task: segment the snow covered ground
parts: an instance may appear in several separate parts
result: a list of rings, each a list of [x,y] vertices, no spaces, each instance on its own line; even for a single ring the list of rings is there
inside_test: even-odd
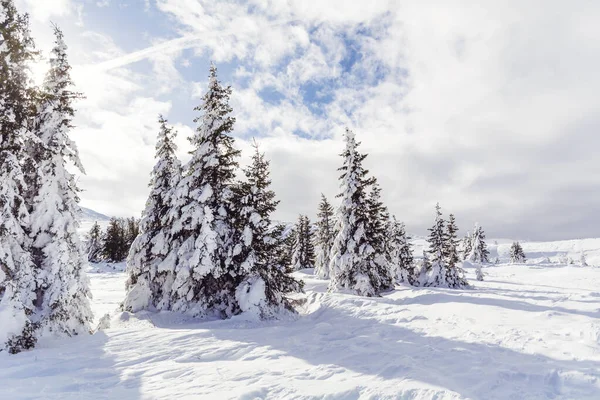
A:
[[[0,399],[184,399],[201,398],[220,399],[303,398],[351,399],[363,398],[382,399],[600,399],[600,268],[550,265],[502,265],[486,268],[486,282],[477,282],[473,290],[417,289],[401,287],[381,298],[367,298],[325,293],[327,282],[314,279],[308,271],[298,273],[306,282],[306,302],[298,319],[260,323],[240,317],[224,321],[186,321],[169,314],[136,316],[114,311],[124,296],[124,274],[121,266],[99,265],[90,272],[96,317],[113,311],[111,328],[89,336],[55,342],[42,342],[38,349],[16,355],[0,354]]]

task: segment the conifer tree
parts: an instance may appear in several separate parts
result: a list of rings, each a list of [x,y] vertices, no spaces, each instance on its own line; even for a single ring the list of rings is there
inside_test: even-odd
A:
[[[84,173],[76,145],[69,137],[74,115],[73,101],[81,97],[79,93],[74,92],[63,33],[55,26],[55,43],[50,60],[50,69],[44,82],[42,100],[37,106],[37,112],[34,122],[34,131],[41,145],[36,161],[40,175],[39,186],[33,199],[31,218],[31,232],[34,261],[38,275],[37,284],[38,317],[44,329],[52,332],[69,336],[88,332],[93,318],[89,301],[91,294],[85,269],[87,259],[77,231],[81,212],[75,176],[67,170],[67,163],[71,163]]]
[[[455,268],[460,261],[458,252],[459,242],[457,234],[458,233],[458,229],[454,215],[450,214],[447,222],[446,231],[446,260],[450,268]]]
[[[18,14],[12,0],[0,0],[0,301],[0,320],[13,322],[0,328],[0,349],[15,353],[34,347],[37,340],[36,330],[39,326],[35,316],[36,278],[31,252],[30,225],[26,180],[21,161],[28,157],[23,145],[31,135],[28,129],[31,106],[31,93],[27,71],[27,64],[35,57],[34,44],[29,32],[29,23],[27,15]]]
[[[335,236],[334,221],[334,209],[323,194],[321,194],[321,201],[319,205],[319,209],[317,215],[319,219],[317,223],[317,253],[315,271],[315,275],[322,279],[329,279],[330,275],[329,270],[330,256],[331,250]]]
[[[342,154],[343,164],[339,169],[342,173],[340,180],[341,193],[337,196],[341,198],[341,204],[337,213],[337,227],[338,232],[332,248],[330,267],[332,277],[329,288],[333,291],[349,290],[359,295],[368,296],[377,296],[383,291],[393,288],[392,278],[389,269],[380,265],[375,259],[377,255],[373,246],[366,233],[369,228],[369,205],[367,193],[374,180],[368,177],[368,172],[362,165],[367,155],[358,152],[359,143],[356,142],[354,133],[346,129],[345,141],[347,146]]]
[[[476,224],[474,228],[473,234],[471,240],[471,251],[469,255],[469,260],[476,263],[481,263],[481,264],[489,262],[489,252],[485,240],[486,237],[482,227]]]
[[[297,238],[297,234],[296,229],[294,224],[292,227],[288,229],[284,226],[281,232],[282,246],[282,255],[281,253],[282,264],[285,268],[287,272],[293,272],[293,265],[292,261]]]
[[[204,315],[209,314],[226,317],[239,313],[234,296],[241,271],[235,270],[232,261],[236,248],[233,238],[234,233],[233,224],[234,215],[231,190],[240,152],[234,146],[234,138],[230,136],[235,122],[229,102],[231,88],[222,86],[218,80],[216,67],[211,64],[209,76],[208,90],[195,110],[202,113],[195,121],[199,125],[190,140],[192,145],[191,158],[185,167],[184,172],[176,191],[175,206],[172,213],[174,219],[172,232],[169,239],[171,250],[176,252],[174,259],[176,271],[172,291],[171,309],[193,315]]]
[[[102,253],[104,259],[110,262],[121,262],[126,258],[128,251],[128,246],[126,234],[125,222],[123,219],[112,217],[107,228],[104,238]]]
[[[459,288],[467,285],[462,269],[456,264],[457,255],[451,256],[450,250],[454,245],[454,252],[457,244],[456,239],[456,228],[453,220],[451,224],[453,228],[449,228],[443,218],[439,204],[436,204],[436,215],[433,227],[429,229],[430,234],[428,239],[430,260],[431,264],[428,269],[425,282],[423,282],[425,286],[433,286],[440,287]],[[451,240],[448,234],[448,230],[453,231],[455,237]],[[455,263],[452,267],[449,262],[451,258]]]
[[[396,220],[395,215],[388,225],[388,235],[391,246],[391,264],[393,268],[393,278],[400,283],[408,283],[412,285],[418,284],[418,274],[413,255],[412,245],[409,243],[404,224]]]
[[[313,235],[310,219],[305,215],[300,215],[295,229],[296,234],[294,248],[292,256],[292,269],[297,271],[298,270],[314,267],[314,263],[315,255]]]
[[[167,259],[171,245],[167,241],[171,227],[168,220],[172,205],[173,189],[177,184],[180,178],[180,163],[175,153],[177,149],[175,142],[176,132],[173,128],[167,125],[167,120],[161,115],[159,119],[159,132],[156,145],[156,163],[152,171],[149,185],[150,193],[138,228],[134,218],[128,219],[128,242],[135,235],[127,260],[127,267],[128,279],[127,284],[128,292],[122,307],[126,310],[134,312],[141,309],[152,308],[158,310],[168,310],[170,306],[171,287],[174,279],[172,260]]]
[[[101,228],[96,220],[87,235],[86,242],[86,249],[87,257],[88,261],[93,262],[98,262],[101,260],[103,236]]]
[[[471,233],[467,232],[462,241],[462,259],[464,260],[468,260],[472,250],[472,238]]]
[[[519,242],[513,242],[510,249],[510,255],[511,263],[525,263],[526,261],[526,257],[522,247]]]
[[[275,193],[270,188],[271,182],[268,162],[254,143],[255,150],[251,165],[244,170],[246,181],[238,183],[235,188],[235,198],[238,212],[236,218],[236,230],[240,238],[239,245],[234,254],[234,263],[239,264],[238,270],[243,272],[243,278],[236,289],[236,298],[240,310],[246,312],[254,312],[262,318],[270,318],[276,316],[281,310],[294,311],[292,302],[288,295],[293,292],[298,292],[302,290],[302,284],[287,273],[281,264],[281,258],[278,253],[281,249],[283,242],[281,238],[283,226],[273,227],[271,223],[271,214],[275,211],[279,201],[275,201]],[[308,218],[304,218],[302,230],[309,229]]]
[[[587,267],[588,265],[585,255],[584,251],[582,249],[580,256],[580,265],[583,267]]]

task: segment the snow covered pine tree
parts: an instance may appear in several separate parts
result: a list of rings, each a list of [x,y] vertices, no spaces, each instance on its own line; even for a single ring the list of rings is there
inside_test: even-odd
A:
[[[486,237],[482,227],[475,224],[470,246],[471,251],[468,257],[469,261],[482,264],[489,262],[489,253],[485,240]]]
[[[460,258],[458,252],[459,241],[457,235],[458,229],[454,215],[450,213],[446,228],[446,238],[445,251],[446,261],[448,268],[446,272],[446,279],[449,287],[460,287],[467,286],[468,284],[464,277],[465,273],[460,264]]]
[[[31,105],[30,91],[28,87],[27,64],[35,55],[33,42],[29,33],[29,22],[27,16],[18,14],[12,0],[0,0],[0,299],[0,349],[15,353],[34,347],[37,340],[35,329],[37,325],[34,319],[36,280],[33,261],[30,253],[31,241],[29,237],[30,225],[29,209],[26,205],[26,189],[25,176],[20,161],[27,156],[23,144],[28,138],[28,111]]]
[[[518,241],[517,242],[513,242],[510,249],[510,255],[511,263],[525,263],[526,261],[526,257],[522,247]]]
[[[448,262],[449,239],[447,231],[446,223],[442,217],[440,205],[436,203],[436,215],[433,227],[429,228],[430,234],[427,240],[429,244],[430,266],[421,277],[423,286],[458,288],[468,285],[462,276],[462,270],[459,270],[457,266],[451,267]]]
[[[292,255],[292,270],[297,271],[303,269],[314,267],[315,251],[314,249],[313,236],[310,219],[305,215],[299,215],[295,230],[295,242]]]
[[[234,187],[236,210],[236,235],[238,244],[234,252],[234,261],[243,278],[236,291],[236,299],[242,312],[252,313],[262,318],[272,318],[285,310],[294,312],[293,303],[288,293],[301,292],[303,284],[287,274],[285,266],[281,264],[282,257],[280,253],[284,248],[282,233],[283,226],[272,226],[271,217],[279,202],[275,200],[275,193],[270,188],[271,182],[268,162],[254,143],[255,150],[251,165],[244,170],[246,181],[240,182]],[[307,217],[303,222],[302,231],[311,230]]]
[[[381,199],[381,189],[376,178],[373,178],[370,192],[367,200],[368,210],[368,221],[366,234],[369,239],[374,250],[373,262],[377,269],[388,269],[390,278],[394,279],[395,268],[392,267],[391,260],[393,250],[390,239],[388,235],[388,225],[390,220],[390,216],[386,206],[383,203]]]
[[[388,225],[387,231],[391,248],[391,264],[393,268],[393,273],[392,275],[396,282],[401,283],[407,283],[411,285],[418,285],[418,272],[414,260],[412,246],[408,241],[404,224],[398,221],[394,216]]]
[[[167,239],[175,255],[169,255],[175,266],[175,279],[173,283],[171,297],[171,310],[194,316],[206,316],[211,315],[224,318],[240,313],[235,294],[241,271],[235,270],[232,260],[233,254],[234,218],[232,186],[240,151],[234,148],[234,138],[230,136],[235,122],[229,102],[231,87],[223,87],[218,80],[216,67],[211,63],[207,91],[196,111],[203,113],[195,120],[198,126],[193,136],[189,139],[193,148],[190,160],[185,166],[174,196],[174,206],[170,217],[173,227]]]
[[[101,260],[102,244],[102,231],[100,226],[96,220],[88,233],[86,239],[86,250],[88,261],[93,262],[98,262]]]
[[[374,181],[367,177],[368,171],[364,169],[362,164],[367,155],[358,153],[357,149],[360,144],[356,142],[354,133],[346,128],[345,140],[347,145],[342,155],[344,164],[338,169],[343,172],[340,177],[341,185],[341,193],[337,196],[342,199],[337,214],[337,228],[339,232],[335,239],[332,249],[330,266],[331,280],[328,290],[335,291],[349,290],[356,294],[366,296],[378,296],[382,291],[393,289],[393,284],[389,269],[383,267],[375,261],[375,249],[366,234],[369,222],[367,191]]]
[[[329,266],[331,249],[335,238],[334,221],[334,209],[323,194],[321,194],[321,201],[319,204],[317,228],[317,253],[315,269],[315,275],[322,279],[329,279],[330,275]]]
[[[40,184],[33,199],[31,218],[31,230],[33,258],[37,273],[37,314],[42,328],[47,331],[68,336],[90,332],[90,325],[93,318],[89,301],[91,294],[85,269],[87,258],[77,231],[81,213],[75,176],[66,169],[68,161],[84,173],[75,143],[69,138],[74,112],[72,104],[74,100],[80,98],[80,94],[72,91],[73,82],[70,77],[70,68],[66,53],[67,48],[62,32],[55,26],[55,43],[50,60],[50,69],[44,82],[41,100],[37,106],[38,111],[34,121],[34,131],[41,144],[40,152],[36,152],[33,157],[38,167]]]
[[[127,260],[127,271],[128,277],[127,284],[128,292],[122,306],[124,310],[135,312],[143,309],[168,310],[170,305],[171,289],[174,277],[173,270],[173,260],[168,258],[170,247],[166,239],[169,235],[171,228],[168,222],[168,218],[172,205],[173,188],[177,185],[180,178],[180,163],[175,154],[177,147],[175,143],[176,131],[167,125],[167,120],[161,115],[159,119],[159,132],[156,145],[156,157],[157,161],[151,173],[150,192],[140,223],[140,233],[133,242]]]

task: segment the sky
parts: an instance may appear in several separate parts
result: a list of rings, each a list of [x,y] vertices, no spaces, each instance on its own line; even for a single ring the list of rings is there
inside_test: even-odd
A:
[[[63,28],[77,88],[87,97],[79,102],[72,138],[77,142],[86,174],[79,177],[82,205],[111,216],[140,216],[148,193],[149,174],[153,166],[158,113],[162,113],[178,131],[179,157],[186,161],[197,106],[206,87],[209,63],[216,62],[221,82],[234,88],[231,103],[237,120],[234,135],[243,154],[241,164],[248,162],[254,137],[271,162],[273,186],[281,202],[274,218],[293,222],[300,212],[314,219],[321,192],[336,204],[344,127],[354,130],[364,152],[369,154],[364,164],[380,182],[387,207],[414,234],[422,235],[433,222],[436,201],[446,215],[453,212],[463,233],[478,221],[490,237],[529,240],[552,240],[600,236],[600,39],[600,3],[592,1],[437,1],[251,0],[245,1],[161,0],[15,0],[19,10],[29,12],[37,48],[47,55],[52,43],[51,21]],[[46,67],[43,59],[32,68],[37,79],[42,76]]]

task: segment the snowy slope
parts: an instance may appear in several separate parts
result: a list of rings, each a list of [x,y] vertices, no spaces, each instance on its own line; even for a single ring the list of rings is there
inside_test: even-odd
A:
[[[82,215],[80,221],[80,226],[78,231],[85,239],[85,234],[87,234],[92,227],[95,222],[99,224],[103,230],[107,227],[110,220],[110,217],[85,207],[81,207],[82,211]]]
[[[114,313],[111,328],[92,336],[52,343],[44,342],[39,349],[14,356],[0,353],[0,385],[4,398],[93,399],[259,399],[264,398],[327,399],[599,399],[600,392],[600,268],[567,266],[501,265],[486,268],[487,280],[471,290],[417,289],[401,287],[381,298],[362,298],[346,295],[325,293],[327,282],[314,279],[307,271],[297,274],[306,281],[306,302],[297,320],[261,322],[238,317],[227,321],[184,321],[170,314],[136,316],[125,313]],[[96,316],[116,309],[124,294],[124,272],[100,265],[91,274]]]
[[[582,251],[584,253],[588,264],[593,265],[600,266],[600,238],[592,238],[588,239],[582,239],[547,242],[534,242],[520,241],[528,260],[532,263],[556,264],[565,263],[570,259],[579,262]],[[513,241],[508,239],[492,239],[487,241],[491,261],[495,260],[497,256],[501,262],[509,262],[510,258],[509,251]],[[414,254],[418,257],[422,256],[423,249],[427,247],[426,238],[418,237],[411,240],[414,250]]]

